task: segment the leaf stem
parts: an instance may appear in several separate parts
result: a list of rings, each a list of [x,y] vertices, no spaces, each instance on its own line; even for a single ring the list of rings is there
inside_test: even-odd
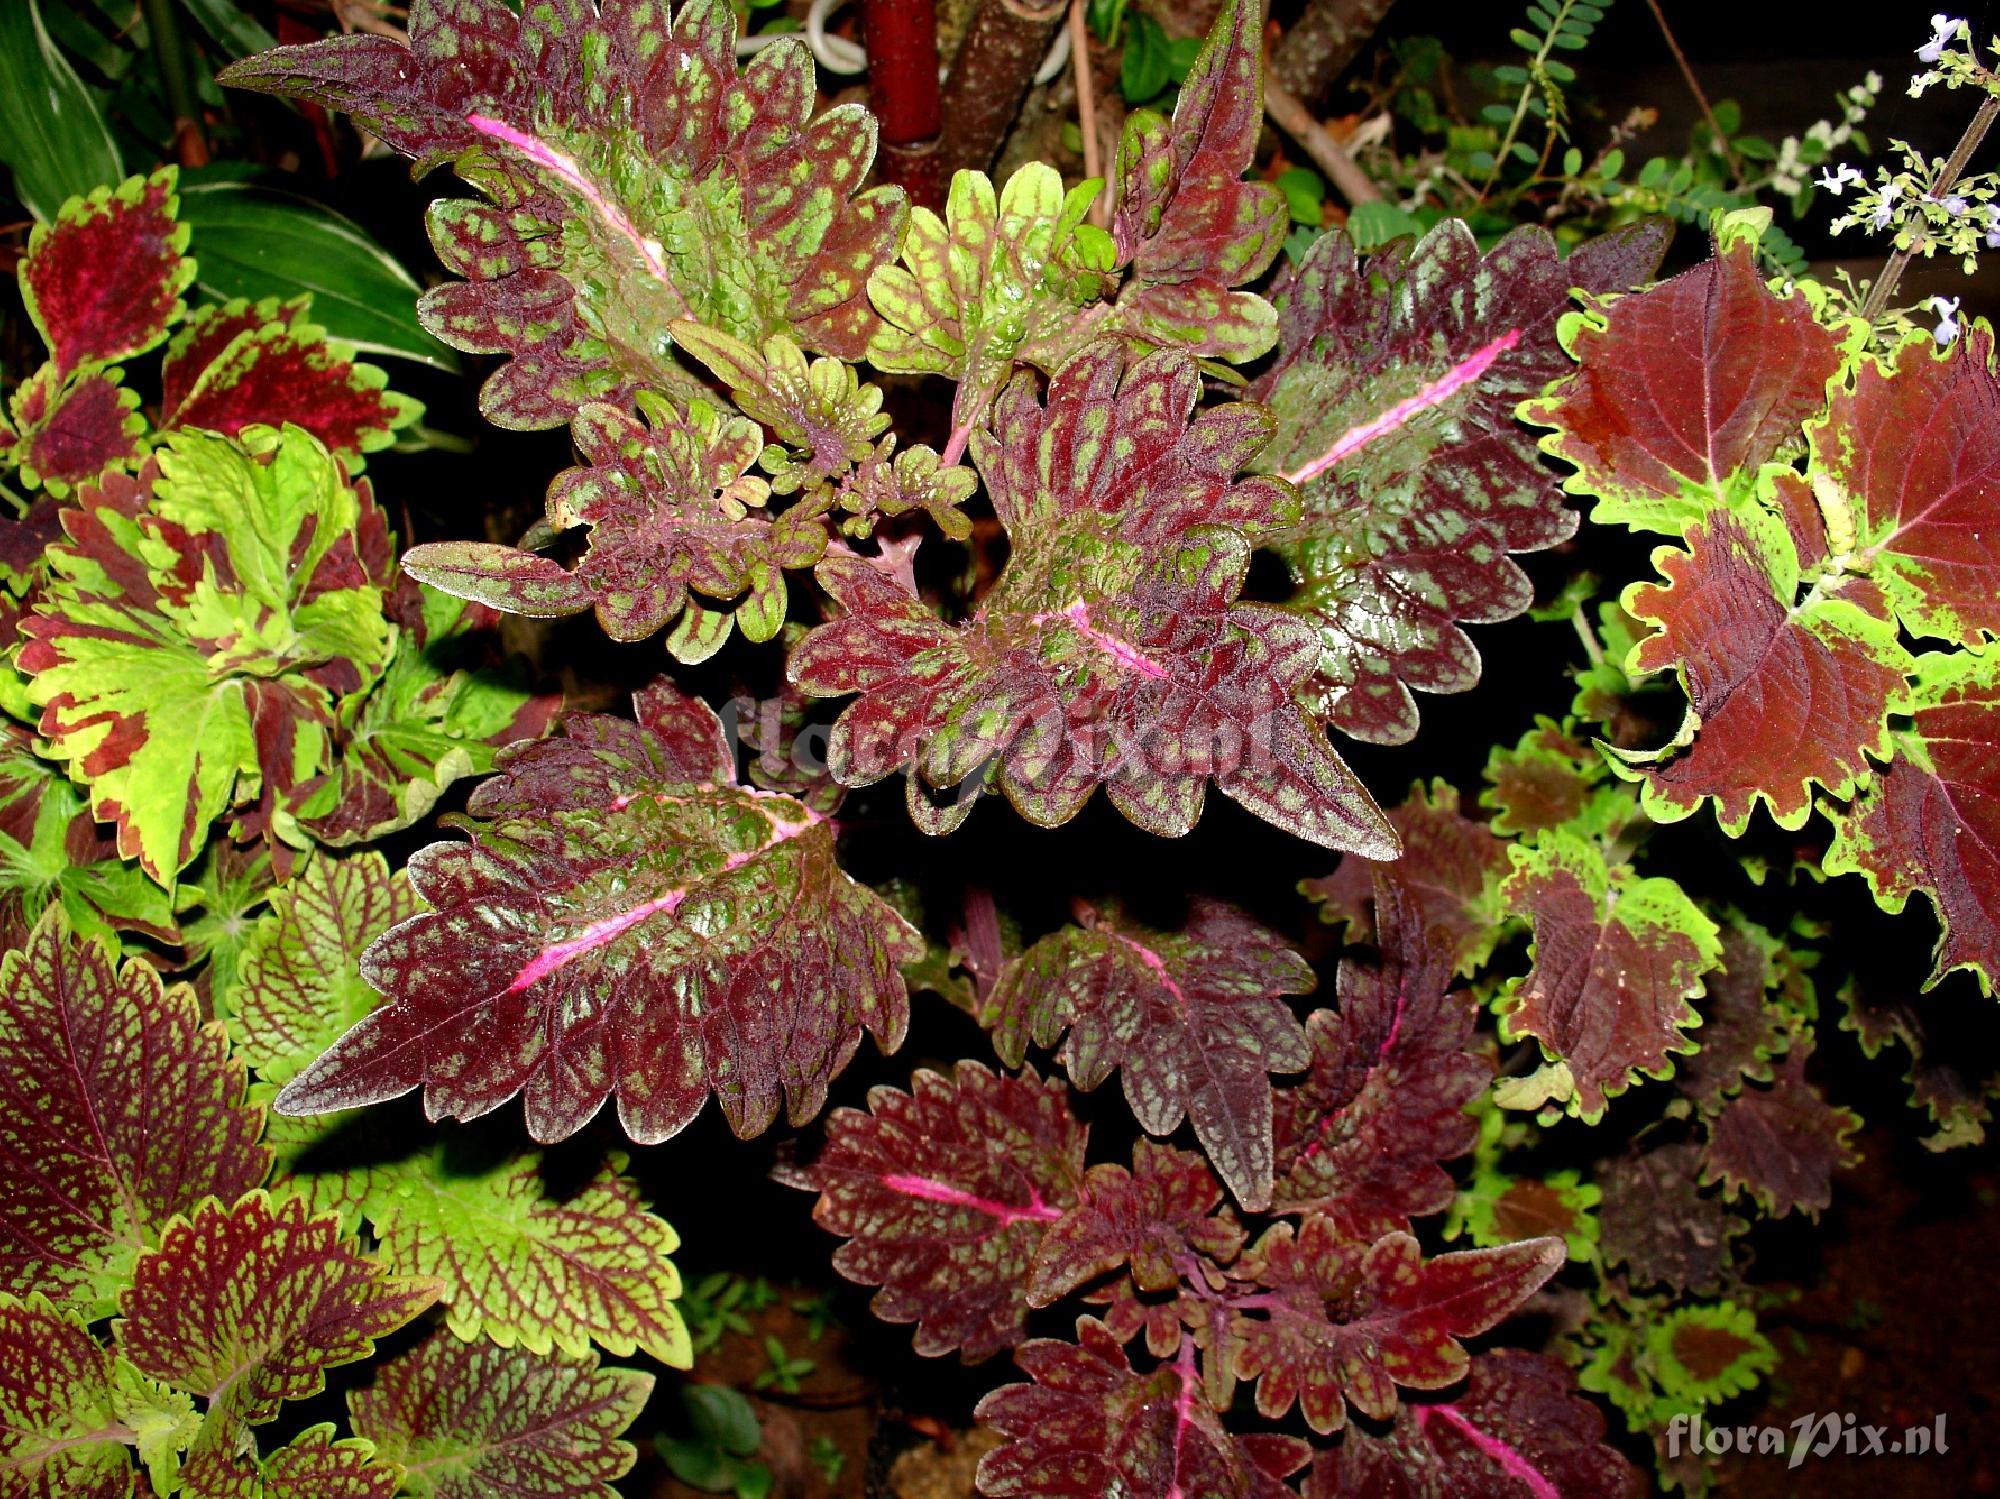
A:
[[[1263,88],[1267,118],[1298,143],[1350,205],[1384,201],[1384,194],[1352,158],[1340,142],[1311,113],[1305,104],[1268,77]]]
[[[1983,140],[1996,117],[2000,117],[2000,95],[1988,95],[1975,113],[1937,179],[1927,190],[1932,197],[1941,196],[1954,184]],[[1887,309],[1890,298],[1912,256],[1912,250],[1898,249],[1888,259],[1882,273],[1876,280],[1862,309],[1862,318],[1872,327]]]
[[[1710,129],[1734,179],[1740,181],[1742,176],[1741,166],[1698,81],[1667,20],[1659,0],[1645,0],[1688,87]]]
[[[186,52],[174,13],[173,0],[144,0],[143,8],[151,40],[154,59],[174,118],[176,149],[180,165],[191,168],[205,166],[211,157],[202,131],[200,109],[188,69]]]
[[[1071,0],[1067,22],[1071,45],[1071,59],[1076,95],[1078,120],[1086,178],[1103,179],[1102,149],[1097,134],[1094,90],[1088,46],[1085,0]],[[1100,192],[1091,204],[1088,215],[1090,223],[1100,228],[1108,226],[1110,205],[1106,195]]]

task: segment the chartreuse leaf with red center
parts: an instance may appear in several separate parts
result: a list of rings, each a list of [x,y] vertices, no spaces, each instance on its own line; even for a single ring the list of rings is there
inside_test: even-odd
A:
[[[1768,1084],[1748,1083],[1710,1121],[1702,1161],[1703,1183],[1722,1182],[1729,1197],[1747,1193],[1767,1216],[1779,1217],[1798,1209],[1813,1217],[1830,1203],[1832,1172],[1854,1165],[1861,1159],[1849,1138],[1860,1129],[1861,1118],[1849,1109],[1830,1105],[1817,1087],[1805,1078],[1805,1066],[1813,1048],[1810,1040],[1800,1040],[1776,1067]]]
[[[1462,1393],[1447,1401],[1403,1404],[1390,1428],[1380,1435],[1360,1426],[1348,1426],[1338,1445],[1322,1449],[1303,1488],[1304,1499],[1341,1499],[1355,1495],[1394,1495],[1417,1499],[1551,1499],[1555,1496],[1590,1496],[1594,1499],[1635,1499],[1644,1490],[1640,1475],[1617,1449],[1605,1442],[1605,1420],[1597,1407],[1577,1394],[1569,1371],[1555,1358],[1514,1349],[1500,1349],[1474,1356]]]
[[[1560,1268],[1565,1258],[1561,1239],[1545,1238],[1424,1258],[1415,1238],[1399,1230],[1370,1243],[1347,1238],[1330,1219],[1311,1214],[1298,1223],[1275,1224],[1248,1250],[1232,1275],[1261,1289],[1254,1306],[1233,1308],[1224,1340],[1238,1378],[1257,1381],[1256,1407],[1267,1418],[1283,1417],[1296,1403],[1308,1425],[1323,1435],[1343,1428],[1348,1405],[1373,1420],[1388,1420],[1398,1408],[1397,1387],[1440,1390],[1464,1376],[1469,1359],[1456,1338],[1483,1332],[1504,1318]]]
[[[121,370],[91,368],[58,383],[50,363],[17,386],[10,403],[11,432],[4,430],[10,423],[0,422],[0,449],[17,464],[21,481],[30,488],[45,487],[52,495],[65,496],[74,488],[135,467],[147,449],[145,419],[138,409],[139,394],[123,385]]]
[[[1142,1373],[1133,1368],[1119,1339],[1097,1320],[1080,1318],[1075,1342],[1038,1338],[1019,1349],[1015,1359],[1033,1383],[1007,1385],[985,1396],[976,1411],[977,1420],[1001,1434],[1003,1444],[981,1457],[977,1473],[979,1493],[1001,1499],[1096,1499],[1113,1494],[1139,1499],[1275,1499],[1292,1491],[1282,1481],[1309,1461],[1310,1447],[1298,1438],[1267,1433],[1235,1436],[1202,1396],[1190,1358]]]
[[[1168,1135],[1187,1118],[1216,1170],[1246,1208],[1259,1211],[1270,1202],[1272,1168],[1272,1099],[1269,1073],[1299,1071],[1310,1059],[1306,1034],[1283,996],[1309,992],[1316,982],[1310,964],[1271,932],[1226,905],[1201,899],[1179,932],[1155,932],[1109,913],[1087,927],[1069,927],[1036,942],[1005,968],[980,1011],[1003,1063],[1018,1067],[1030,1042],[1046,1048],[1062,1042],[1059,1055],[1074,1085],[1089,1091],[1120,1069],[1126,1100],[1141,1127],[1154,1135]]]
[[[1511,1175],[1482,1163],[1454,1201],[1444,1231],[1449,1240],[1466,1234],[1475,1246],[1482,1248],[1514,1243],[1526,1238],[1551,1236],[1563,1240],[1570,1262],[1590,1263],[1596,1259],[1599,1225],[1593,1211],[1602,1198],[1598,1186],[1582,1181],[1577,1171],[1557,1171],[1541,1177]]]
[[[1019,168],[998,193],[984,172],[962,170],[954,174],[943,217],[922,206],[912,208],[898,263],[876,268],[868,284],[869,297],[880,317],[869,342],[867,360],[887,373],[940,374],[957,382],[952,415],[953,428],[968,431],[983,421],[1018,361],[1053,370],[1074,347],[1074,330],[1111,287],[1117,251],[1110,236],[1085,218],[1103,183],[1093,180],[1066,191],[1057,171],[1037,161]]]
[[[820,1194],[813,1218],[825,1228],[848,1239],[834,1254],[834,1267],[851,1280],[880,1286],[871,1306],[885,1322],[916,1322],[915,1347],[928,1356],[957,1350],[971,1362],[1020,1342],[1030,1305],[1028,1282],[1044,1237],[1076,1202],[1084,1174],[1085,1129],[1071,1114],[1063,1087],[1027,1071],[1014,1078],[966,1061],[950,1079],[925,1070],[915,1073],[909,1093],[885,1087],[871,1089],[868,1112],[839,1109],[828,1120],[826,1145],[811,1163],[781,1168],[780,1180]]]
[[[322,853],[272,893],[270,909],[253,923],[233,971],[217,988],[217,1005],[234,1043],[234,1054],[268,1083],[284,1084],[376,1006],[379,998],[361,977],[357,967],[364,949],[389,928],[424,909],[401,872],[392,875],[381,854],[371,851],[339,859]]]
[[[484,1142],[455,1131],[413,1154],[374,1139],[348,1140],[337,1122],[276,1119],[269,1136],[280,1149],[273,1189],[295,1192],[319,1209],[337,1211],[350,1229],[366,1218],[385,1264],[397,1273],[436,1281],[452,1332],[536,1353],[584,1354],[593,1342],[622,1357],[640,1349],[667,1364],[685,1368],[691,1357],[687,1333],[675,1305],[681,1282],[668,1256],[680,1246],[673,1227],[650,1212],[623,1170],[626,1158],[614,1152],[585,1179],[551,1185],[538,1154],[493,1150]]]
[[[36,1290],[100,1316],[164,1224],[210,1195],[233,1199],[262,1182],[270,1155],[258,1145],[263,1110],[246,1103],[244,1065],[229,1057],[221,1027],[203,1023],[193,992],[183,985],[164,990],[154,969],[138,960],[119,966],[105,945],[73,936],[59,907],[51,907],[20,949],[0,959],[0,1173],[10,1185],[0,1201],[0,1290],[20,1296]]]
[[[182,1475],[182,1499],[393,1499],[400,1489],[401,1477],[396,1466],[378,1459],[371,1443],[355,1439],[335,1440],[331,1423],[309,1428],[288,1444],[265,1456],[206,1447],[195,1452]]]
[[[1987,993],[2000,983],[2000,762],[1992,748],[2000,739],[2000,646],[1988,645],[1980,652],[1927,653],[1916,659],[1910,722],[1891,731],[1894,758],[1846,808],[1829,808],[1836,834],[1822,865],[1828,873],[1859,872],[1885,910],[1902,911],[1912,893],[1923,893],[1936,908],[1943,927],[1927,988],[1955,969],[1969,968]]]
[[[1753,500],[1763,466],[1799,448],[1801,424],[1825,406],[1829,385],[1867,333],[1857,318],[1826,326],[1824,292],[1808,281],[1775,292],[1757,272],[1753,235],[1725,221],[1714,257],[1682,274],[1600,310],[1570,316],[1562,325],[1563,346],[1581,366],[1570,379],[1519,409],[1523,421],[1556,429],[1540,446],[1576,469],[1563,483],[1569,492],[1595,498],[1594,521],[1675,535],[1716,508],[1736,509]]]
[[[389,659],[393,632],[382,611],[389,536],[366,486],[349,486],[327,449],[303,430],[245,430],[246,448],[214,435],[183,431],[170,438],[151,492],[93,491],[63,519],[69,539],[49,552],[50,578],[22,629],[21,663],[49,750],[90,793],[94,815],[118,826],[118,849],[166,886],[201,851],[214,820],[237,808],[246,832],[297,837],[288,815],[294,791],[329,766],[340,700],[371,685]]]
[[[226,1207],[211,1199],[165,1226],[158,1247],[143,1254],[118,1302],[122,1316],[113,1326],[119,1352],[144,1374],[207,1399],[211,1424],[271,1420],[283,1402],[312,1396],[323,1387],[326,1370],[367,1357],[375,1342],[416,1316],[437,1297],[437,1282],[395,1277],[341,1235],[333,1214],[315,1214],[298,1198],[275,1202],[259,1190]]]
[[[388,390],[386,374],[377,367],[356,362],[352,347],[329,341],[324,329],[308,321],[309,298],[282,302],[273,298],[254,303],[239,299],[198,309],[176,336],[163,363],[161,432],[187,427],[237,434],[246,426],[291,424],[304,428],[359,468],[359,455],[385,447],[423,412],[418,402]]]
[[[1776,1350],[1757,1328],[1753,1312],[1730,1301],[1677,1306],[1658,1318],[1646,1329],[1643,1366],[1658,1390],[1660,1410],[1687,1414],[1702,1406],[1717,1404],[1756,1387],[1777,1365]]]
[[[427,292],[419,312],[429,331],[459,350],[511,356],[482,390],[482,410],[503,427],[559,426],[590,400],[626,401],[635,388],[688,389],[692,383],[671,358],[670,324],[688,318],[753,345],[782,332],[806,349],[858,359],[873,321],[865,290],[870,274],[891,257],[904,220],[901,191],[880,187],[856,194],[874,159],[876,126],[860,104],[841,105],[814,118],[814,67],[803,43],[789,38],[761,51],[737,73],[735,15],[723,0],[688,0],[673,12],[653,0],[567,0],[517,13],[497,0],[418,0],[409,13],[407,40],[361,33],[268,52],[230,66],[223,81],[338,108],[426,171],[446,162],[486,199],[442,199],[430,209],[431,241],[449,269],[468,279]]]
[[[966,816],[990,760],[999,785],[1030,822],[1049,827],[1068,820],[1101,783],[1124,815],[1150,831],[1176,837],[1195,825],[1209,780],[1259,816],[1311,842],[1391,858],[1397,841],[1374,802],[1293,701],[1316,650],[1307,624],[1272,607],[1238,603],[1251,553],[1241,528],[1280,523],[1292,513],[1289,491],[1277,480],[1233,478],[1267,437],[1268,419],[1247,403],[1194,411],[1201,380],[1192,360],[1162,350],[1129,366],[1119,346],[1099,343],[1064,366],[1040,402],[1033,375],[1020,374],[1000,397],[991,429],[974,432],[970,445],[1012,547],[1006,566],[969,621],[951,625],[863,558],[829,556],[816,573],[843,613],[812,631],[789,658],[791,680],[816,697],[860,693],[833,728],[828,764],[845,785],[865,785],[906,766],[911,809],[924,827],[941,832]],[[923,787],[952,791],[957,805],[937,810]]]
[[[1269,350],[1276,337],[1276,314],[1262,296],[1240,289],[1263,274],[1278,253],[1291,224],[1284,195],[1269,182],[1245,182],[1261,125],[1262,11],[1248,0],[1226,0],[1181,87],[1171,123],[1151,110],[1136,110],[1127,118],[1119,149],[1113,239],[1124,282],[1108,328],[1120,334],[1234,362],[1246,362]]]
[[[1687,1029],[1700,1023],[1689,1000],[1702,992],[1703,976],[1721,961],[1720,930],[1672,880],[1635,877],[1626,866],[1611,867],[1598,847],[1571,833],[1557,831],[1508,851],[1514,868],[1502,892],[1514,910],[1533,922],[1532,969],[1503,993],[1503,1035],[1537,1037],[1548,1060],[1549,1098],[1588,1121],[1600,1116],[1608,1096],[1620,1093],[1641,1077],[1665,1077],[1672,1071],[1672,1055],[1696,1049]]]
[[[1569,368],[1555,333],[1573,290],[1618,292],[1651,276],[1668,241],[1666,225],[1644,223],[1586,243],[1565,259],[1542,229],[1518,228],[1483,256],[1465,224],[1447,220],[1417,241],[1403,240],[1363,263],[1346,235],[1321,235],[1278,298],[1281,344],[1276,362],[1251,389],[1278,417],[1277,433],[1257,462],[1300,486],[1300,520],[1261,538],[1284,557],[1296,587],[1288,607],[1314,626],[1320,650],[1308,697],[1315,714],[1356,739],[1385,744],[1406,742],[1419,725],[1413,691],[1465,692],[1479,680],[1480,657],[1457,622],[1497,623],[1529,608],[1533,588],[1510,553],[1540,550],[1568,539],[1577,523],[1513,409]]]
[[[1689,699],[1688,716],[1675,740],[1656,751],[1618,751],[1614,765],[1642,785],[1642,807],[1656,821],[1675,822],[1712,801],[1719,824],[1732,836],[1741,833],[1760,800],[1782,828],[1800,828],[1811,813],[1814,786],[1847,797],[1870,772],[1869,758],[1886,761],[1892,752],[1887,718],[1913,708],[1906,678],[1915,668],[1873,582],[1840,572],[1804,575],[1792,536],[1779,516],[1759,506],[1733,513],[1717,510],[1689,527],[1686,551],[1662,547],[1652,558],[1666,582],[1633,584],[1621,602],[1634,617],[1657,628],[1630,653],[1629,668],[1640,673],[1674,669]]]
[[[482,626],[494,618],[488,609],[407,581],[392,595],[390,611],[399,623],[394,653],[373,690],[344,700],[339,713],[338,756],[327,779],[298,807],[298,823],[316,842],[337,848],[373,841],[419,822],[457,780],[490,772],[501,747],[545,735],[561,705],[560,693],[531,691],[524,668],[499,660],[495,632]]]
[[[1337,982],[1338,1008],[1313,1012],[1305,1023],[1312,1054],[1305,1079],[1278,1091],[1276,1113],[1276,1211],[1321,1213],[1358,1240],[1370,1241],[1405,1225],[1409,1219],[1442,1211],[1453,1202],[1453,1182],[1439,1164],[1472,1150],[1479,1132],[1466,1107],[1485,1090],[1493,1068],[1477,1049],[1474,1032],[1476,1009],[1468,993],[1451,989],[1452,933],[1447,925],[1428,921],[1424,898],[1386,871],[1376,876],[1373,916],[1377,955],[1373,962],[1343,958]]]
[[[450,542],[419,545],[404,555],[403,566],[412,576],[450,594],[518,614],[553,618],[594,609],[599,624],[615,641],[640,641],[672,623],[667,648],[684,663],[704,660],[728,641],[733,622],[752,641],[769,641],[784,624],[787,595],[783,569],[811,566],[826,551],[825,498],[803,500],[773,517],[766,513],[770,484],[748,473],[764,445],[756,422],[720,412],[710,402],[640,395],[643,422],[612,406],[593,403],[577,413],[573,435],[589,465],[568,469],[550,485],[546,528],[552,535],[579,525],[591,528],[590,545],[574,572],[537,553],[486,543]]]
[[[359,1107],[422,1087],[431,1118],[475,1118],[523,1092],[530,1134],[547,1143],[574,1133],[615,1093],[621,1121],[634,1140],[652,1144],[681,1130],[715,1091],[733,1128],[747,1136],[768,1127],[783,1099],[794,1123],[810,1118],[867,1029],[888,1049],[900,1043],[909,1007],[899,965],[923,955],[921,939],[887,905],[838,869],[832,824],[800,801],[735,785],[733,754],[714,713],[661,682],[635,695],[636,722],[589,714],[567,719],[562,737],[509,748],[457,820],[468,841],[428,845],[409,860],[410,885],[433,909],[389,930],[363,956],[361,976],[390,999],[286,1085],[277,1108],[296,1115]]]
[[[0,1292],[0,1491],[31,1499],[129,1499],[138,1493],[126,1428],[119,1418],[114,1356],[92,1334],[83,1318],[34,1292],[23,1298]]]
[[[481,1342],[466,1343],[443,1331],[379,1366],[372,1383],[347,1397],[355,1431],[375,1445],[378,1457],[403,1468],[403,1492],[431,1499],[612,1499],[610,1484],[631,1469],[636,1450],[618,1437],[637,1418],[655,1383],[650,1375],[624,1369],[600,1368],[595,1354],[547,1357]]]

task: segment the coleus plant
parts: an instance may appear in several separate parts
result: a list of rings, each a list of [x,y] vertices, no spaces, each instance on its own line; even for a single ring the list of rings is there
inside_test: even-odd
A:
[[[1363,261],[1335,234],[1258,291],[1288,225],[1281,193],[1246,180],[1260,122],[1257,8],[1225,3],[1168,119],[1134,112],[1109,186],[960,174],[939,217],[867,184],[875,127],[857,104],[819,112],[804,49],[781,40],[738,69],[733,12],[717,0],[417,0],[406,36],[348,35],[239,62],[228,80],[341,108],[423,171],[448,163],[478,195],[432,205],[431,242],[458,279],[424,294],[425,325],[461,350],[503,356],[481,399],[500,426],[569,428],[578,453],[521,543],[433,541],[400,559],[359,463],[415,413],[286,306],[184,308],[190,277],[168,172],[92,195],[34,234],[21,280],[51,358],[18,389],[5,452],[38,503],[0,537],[19,675],[1,834],[12,842],[0,987],[0,1154],[35,1189],[0,1208],[0,1475],[95,1494],[209,1494],[595,1494],[624,1471],[648,1378],[597,1356],[687,1363],[670,1229],[587,1125],[607,1106],[641,1147],[685,1130],[712,1093],[739,1136],[813,1119],[866,1034],[893,1051],[922,982],[962,986],[998,1057],[878,1089],[781,1169],[843,1243],[834,1259],[927,1354],[1013,1355],[1025,1376],[979,1408],[1001,1439],[978,1477],[989,1495],[1622,1494],[1641,1486],[1580,1384],[1641,1430],[1748,1389],[1773,1366],[1737,1247],[1754,1217],[1822,1211],[1858,1123],[1808,1076],[1819,1018],[1810,927],[1780,932],[1638,860],[1652,831],[1712,805],[1724,832],[1832,818],[1821,871],[1858,870],[1892,909],[1921,890],[1946,922],[1936,966],[1993,981],[1990,568],[1951,539],[1994,532],[1992,336],[1881,351],[1830,291],[1758,278],[1746,219],[1721,224],[1716,259],[1647,292],[1666,232],[1638,223],[1562,255],[1534,228],[1485,246],[1454,222]],[[1147,833],[1190,833],[1211,784],[1273,827],[1344,857],[1308,890],[1357,945],[1313,1010],[1314,965],[1261,919],[1207,898],[1163,923],[1106,900],[1011,952],[994,916],[949,952],[839,866],[841,796],[900,772],[915,825],[946,835],[994,788],[1038,827],[1068,822],[1097,790]],[[1594,514],[1674,541],[1592,626],[1583,589],[1562,601],[1594,654],[1569,705],[1493,755],[1478,803],[1439,782],[1382,811],[1326,737],[1399,745],[1417,732],[1413,691],[1467,691],[1480,663],[1460,624],[1514,617],[1533,597],[1515,557],[1575,532],[1546,452]],[[495,612],[595,620],[694,666],[732,643],[783,645],[787,691],[739,745],[709,706],[666,677],[546,738],[554,703],[496,675],[482,634]],[[1850,988],[1846,1023],[1873,1049],[1900,1038],[1942,1144],[1979,1137],[1985,1099],[1936,1065],[1904,1010]],[[435,1324],[348,1391],[346,1419],[273,1445],[256,1430],[416,1316]],[[1651,1124],[1586,1170],[1534,1164],[1565,1123],[1652,1105]],[[400,872],[360,845],[423,820],[458,778],[495,771]],[[1116,1071],[1139,1137],[1092,1160],[1080,1101]],[[888,417],[894,378],[949,380],[950,414],[914,441]],[[139,412],[118,372],[176,326],[157,415]],[[533,1144],[599,1150],[581,1176],[482,1118],[519,1098]],[[1535,1351],[1477,1341],[1529,1304],[1561,1329]],[[1664,747],[1641,737],[1668,692],[1638,679],[1673,668],[1690,707]],[[836,697],[823,775],[785,756]],[[1248,595],[1260,549],[1291,582]],[[437,1130],[413,1130],[389,1101],[412,1092]]]

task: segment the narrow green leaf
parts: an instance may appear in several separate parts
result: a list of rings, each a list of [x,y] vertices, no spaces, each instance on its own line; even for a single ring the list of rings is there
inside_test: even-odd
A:
[[[278,45],[273,35],[232,0],[182,0],[183,5],[207,35],[234,59],[269,50]]]
[[[14,0],[0,7],[0,157],[13,171],[15,196],[42,222],[50,221],[66,199],[121,180],[125,175],[118,151],[95,101],[50,36],[41,16],[39,0]]]

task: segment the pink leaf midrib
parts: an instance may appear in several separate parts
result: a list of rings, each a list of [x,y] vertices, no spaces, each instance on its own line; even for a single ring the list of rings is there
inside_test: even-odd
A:
[[[917,1199],[973,1209],[994,1218],[1003,1227],[1018,1221],[1054,1222],[1063,1217],[1063,1211],[1044,1202],[1038,1189],[1029,1185],[1029,1204],[1023,1207],[988,1198],[912,1173],[887,1173],[878,1178],[891,1190]]]
[[[1423,1427],[1432,1416],[1446,1421],[1483,1455],[1490,1459],[1509,1475],[1525,1485],[1534,1499],[1564,1499],[1557,1488],[1514,1447],[1480,1429],[1453,1404],[1415,1405],[1413,1409],[1418,1426]]]

